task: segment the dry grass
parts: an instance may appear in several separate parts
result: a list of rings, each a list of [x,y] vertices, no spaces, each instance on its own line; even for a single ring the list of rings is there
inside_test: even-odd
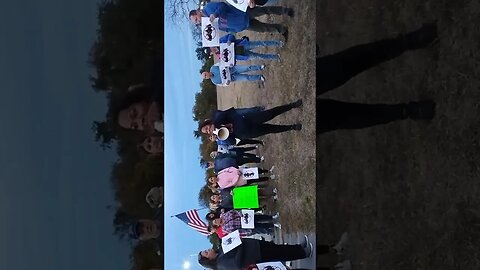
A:
[[[317,145],[318,159],[317,238],[334,241],[342,231],[347,230],[351,233],[350,255],[356,269],[480,269],[479,185],[480,165],[479,122],[480,78],[479,74],[480,6],[479,1],[392,1],[366,0],[354,1],[320,1],[317,8],[317,40],[322,54],[338,51],[350,46],[413,30],[428,20],[438,19],[440,43],[426,50],[411,52],[360,75],[327,96],[349,101],[395,103],[430,97],[437,101],[437,117],[430,123],[405,121],[357,131],[338,131],[320,136]]]
[[[315,71],[314,64],[315,46],[315,24],[312,20],[315,15],[315,1],[279,1],[279,4],[294,8],[296,16],[292,18],[276,16],[259,18],[263,21],[281,22],[288,25],[290,34],[289,41],[284,47],[279,49],[271,48],[259,50],[265,52],[278,50],[282,58],[282,63],[267,61],[263,62],[256,60],[258,64],[264,63],[268,66],[264,73],[266,80],[264,88],[256,83],[239,83],[226,87],[217,87],[219,108],[223,109],[231,107],[246,107],[262,105],[268,108],[288,103],[303,97],[304,105],[301,110],[295,109],[276,118],[271,122],[287,124],[299,121],[303,124],[303,131],[269,135],[263,137],[267,143],[260,153],[266,157],[266,165],[276,165],[275,173],[278,179],[274,184],[279,190],[279,200],[277,206],[281,214],[283,228],[285,232],[314,231],[315,225],[315,164],[315,92]],[[236,36],[248,35],[253,40],[283,39],[279,34],[263,34],[244,31]]]

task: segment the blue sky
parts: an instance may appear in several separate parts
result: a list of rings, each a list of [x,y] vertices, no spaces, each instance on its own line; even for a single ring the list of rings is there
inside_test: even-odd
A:
[[[98,146],[90,129],[93,120],[103,120],[106,110],[106,100],[103,95],[95,93],[90,87],[88,76],[91,72],[87,64],[88,50],[94,40],[97,26],[96,15],[96,0],[22,0],[22,1],[0,1],[0,31],[2,38],[0,45],[0,72],[1,80],[0,101],[1,138],[0,143],[0,212],[2,217],[0,223],[0,269],[30,270],[35,269],[65,269],[74,270],[97,269],[129,269],[129,259],[130,247],[112,235],[113,211],[106,208],[114,202],[109,180],[111,167],[117,155],[112,151],[102,151]]]
[[[199,148],[200,140],[196,140],[193,136],[193,132],[196,128],[196,124],[193,120],[192,108],[194,104],[195,93],[199,92],[201,79],[199,71],[202,65],[197,59],[195,51],[196,46],[191,35],[190,23],[186,20],[178,26],[172,26],[166,19],[165,24],[165,40],[170,42],[165,42],[165,161],[165,269],[182,269],[183,261],[190,261],[192,269],[203,269],[198,265],[196,256],[199,251],[211,247],[208,239],[189,227],[181,221],[170,216],[193,209],[201,208],[198,203],[198,192],[204,184],[205,169],[201,168],[199,162]],[[205,216],[207,209],[199,212],[201,217]]]

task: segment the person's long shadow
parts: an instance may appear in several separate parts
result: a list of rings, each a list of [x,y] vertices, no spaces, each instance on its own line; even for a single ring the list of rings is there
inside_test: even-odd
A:
[[[341,86],[360,73],[382,63],[402,55],[404,52],[428,47],[438,40],[437,25],[433,22],[424,25],[418,30],[392,38],[354,46],[334,54],[323,56],[318,56],[319,52],[318,44],[316,50],[317,55],[316,62],[316,94],[317,98],[316,105],[316,133],[319,134],[340,129],[359,129],[387,123],[404,119],[421,120],[431,120],[435,114],[435,104],[433,100],[395,104],[372,104],[352,103],[320,98],[320,96]]]

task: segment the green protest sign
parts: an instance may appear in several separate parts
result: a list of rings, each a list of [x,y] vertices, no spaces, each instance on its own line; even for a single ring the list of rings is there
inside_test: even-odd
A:
[[[255,208],[259,208],[258,190],[258,186],[257,185],[253,185],[251,186],[247,186],[237,187],[233,189],[233,201],[234,209],[242,209]]]

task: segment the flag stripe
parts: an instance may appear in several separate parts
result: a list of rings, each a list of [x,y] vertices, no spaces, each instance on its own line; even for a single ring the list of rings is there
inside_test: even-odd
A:
[[[202,221],[196,210],[189,210],[189,211],[176,215],[176,217],[198,232],[203,235],[209,235],[208,228],[208,227],[205,222]]]
[[[206,228],[206,225],[200,218],[197,212],[195,210],[192,214],[192,211],[188,211],[190,212],[187,212],[187,216],[192,223],[205,226]]]

